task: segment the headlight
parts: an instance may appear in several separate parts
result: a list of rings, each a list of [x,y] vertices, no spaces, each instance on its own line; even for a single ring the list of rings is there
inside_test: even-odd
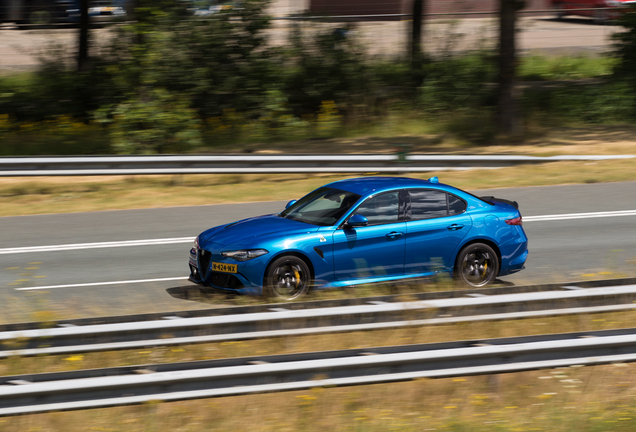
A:
[[[249,249],[247,250],[241,250],[222,252],[221,255],[225,257],[229,257],[241,262],[250,260],[268,253],[268,251],[264,249]]]
[[[195,249],[199,249],[199,236],[197,236],[194,241],[194,247]]]

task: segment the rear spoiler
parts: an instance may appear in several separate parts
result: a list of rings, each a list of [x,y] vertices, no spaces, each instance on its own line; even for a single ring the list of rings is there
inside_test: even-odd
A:
[[[516,209],[518,210],[519,206],[517,202],[492,196],[483,196],[479,198],[485,201],[496,201],[505,203],[511,205]]]

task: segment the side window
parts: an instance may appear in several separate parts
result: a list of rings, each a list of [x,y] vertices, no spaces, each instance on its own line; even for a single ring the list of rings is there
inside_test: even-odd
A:
[[[377,225],[382,224],[395,223],[399,221],[399,191],[385,193],[371,198],[362,203],[354,212],[354,214],[360,214],[364,216],[368,219],[370,225]]]
[[[462,200],[458,198],[453,195],[449,194],[448,197],[449,211],[449,215],[455,215],[463,213],[466,209],[466,203]]]
[[[407,220],[418,220],[444,217],[448,215],[447,200],[447,194],[444,192],[436,190],[424,189],[419,190],[409,190],[410,202],[410,207],[407,203]]]

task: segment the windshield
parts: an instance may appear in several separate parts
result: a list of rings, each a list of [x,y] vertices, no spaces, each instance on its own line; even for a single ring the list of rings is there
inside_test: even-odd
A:
[[[293,205],[283,211],[280,215],[282,217],[320,226],[332,226],[360,199],[360,195],[336,189],[323,187],[314,191],[302,198]]]

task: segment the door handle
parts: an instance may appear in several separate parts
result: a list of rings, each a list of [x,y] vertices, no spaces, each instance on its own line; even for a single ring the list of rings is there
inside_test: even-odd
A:
[[[453,224],[449,226],[448,225],[447,229],[453,231],[462,229],[465,226],[461,224]]]
[[[386,237],[390,239],[394,239],[403,235],[403,233],[401,232],[395,232],[396,231],[386,234]]]

